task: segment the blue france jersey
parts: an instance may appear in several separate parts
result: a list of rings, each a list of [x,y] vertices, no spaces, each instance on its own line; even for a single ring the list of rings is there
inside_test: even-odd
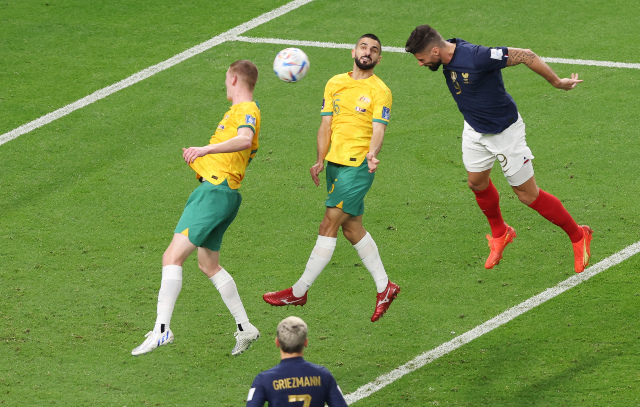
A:
[[[448,86],[456,103],[466,122],[477,132],[495,134],[503,131],[518,119],[518,110],[513,98],[506,92],[500,69],[505,68],[508,57],[508,47],[502,47],[491,48],[472,44],[460,39],[456,38],[447,40],[457,44],[455,51],[450,62],[443,65],[443,71]]]
[[[315,407],[324,407],[325,403],[330,407],[346,407],[347,405],[341,392],[334,378],[326,368],[304,360],[303,357],[296,357],[281,360],[280,364],[268,370],[259,373],[254,380],[247,398],[247,407],[263,407],[266,401],[270,407],[300,407],[304,406]]]

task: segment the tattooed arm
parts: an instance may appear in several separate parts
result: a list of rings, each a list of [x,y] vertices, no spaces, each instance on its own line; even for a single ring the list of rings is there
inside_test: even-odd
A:
[[[508,48],[508,55],[509,55],[506,66],[514,66],[523,63],[535,72],[543,77],[553,86],[560,89],[567,90],[573,89],[576,85],[583,81],[578,79],[578,74],[571,73],[571,78],[559,78],[555,72],[539,57],[532,51],[528,49],[514,48]]]

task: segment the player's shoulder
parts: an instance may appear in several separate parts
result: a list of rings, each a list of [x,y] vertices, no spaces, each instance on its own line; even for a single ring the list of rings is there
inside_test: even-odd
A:
[[[305,360],[304,360],[303,364],[306,369],[322,376],[327,376],[325,377],[331,376],[332,378],[332,375],[328,368],[324,366]]]
[[[327,82],[327,86],[332,86],[344,84],[344,83],[349,81],[352,80],[351,77],[348,72],[347,73],[343,73],[332,76]]]
[[[241,102],[233,105],[232,108],[233,109],[237,111],[258,111],[260,110],[259,105],[257,101],[248,101],[244,102]]]
[[[367,84],[373,95],[377,94],[381,96],[389,99],[392,97],[392,93],[390,89],[381,78],[374,74],[369,78],[367,80]]]
[[[234,116],[238,117],[248,115],[255,117],[260,117],[260,109],[258,103],[254,101],[249,101],[247,102],[243,102],[236,104],[231,107],[231,111]]]
[[[276,365],[271,368],[263,371],[257,374],[255,380],[261,382],[259,381],[264,381],[268,382],[272,380],[273,380],[273,378],[281,375],[282,368],[280,365]]]
[[[378,88],[386,92],[390,92],[390,89],[386,84],[381,78],[374,74],[370,77],[372,85],[373,84]]]
[[[489,56],[495,59],[500,59],[494,57],[494,53],[490,52],[493,50],[506,48],[508,47],[496,46],[487,46],[478,44],[474,44],[464,40],[460,39],[456,39],[457,48],[459,47],[461,51],[466,52],[469,57],[485,57]]]

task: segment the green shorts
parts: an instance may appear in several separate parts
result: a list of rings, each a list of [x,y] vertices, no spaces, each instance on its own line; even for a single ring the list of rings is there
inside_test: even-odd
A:
[[[223,235],[236,216],[242,200],[240,193],[236,190],[229,188],[226,179],[221,185],[215,185],[205,181],[191,193],[186,205],[174,233],[181,233],[187,236],[191,243],[199,247],[204,247],[214,251],[220,251]]]
[[[364,212],[364,198],[373,183],[375,173],[370,173],[366,158],[361,165],[357,167],[352,167],[328,162],[326,169],[327,185],[328,196],[325,202],[325,207],[336,207],[353,216],[361,216]]]

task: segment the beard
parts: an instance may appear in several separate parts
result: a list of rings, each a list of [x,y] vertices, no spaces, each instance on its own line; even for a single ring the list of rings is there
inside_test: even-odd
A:
[[[433,66],[429,65],[427,65],[430,70],[435,72],[436,71],[440,68],[441,64],[441,62],[437,63],[437,64]]]
[[[375,62],[371,61],[370,63],[366,64],[362,63],[359,58],[355,58],[354,60],[357,67],[362,70],[370,70],[374,68],[376,64]]]

